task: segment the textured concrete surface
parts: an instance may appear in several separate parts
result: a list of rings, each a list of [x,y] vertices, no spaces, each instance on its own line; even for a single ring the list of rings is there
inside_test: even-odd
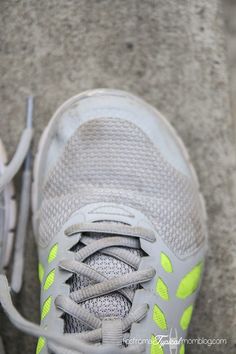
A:
[[[225,0],[224,3],[225,28],[226,29],[227,51],[228,66],[230,75],[230,82],[231,100],[232,112],[234,120],[236,121],[236,65],[236,4],[235,0]],[[235,132],[236,135],[236,129]]]
[[[68,97],[89,88],[110,87],[129,90],[140,95],[164,113],[175,127],[187,146],[200,179],[201,188],[205,197],[209,219],[209,253],[203,285],[193,318],[189,336],[195,338],[226,338],[229,344],[210,347],[199,345],[189,345],[186,353],[221,353],[234,354],[236,350],[236,255],[235,222],[236,218],[235,197],[235,159],[234,122],[231,116],[226,65],[222,7],[220,0],[180,0],[176,1],[168,0],[76,0],[27,1],[0,0],[0,49],[1,53],[0,70],[1,77],[0,106],[0,135],[6,145],[9,155],[13,154],[24,123],[24,99],[32,91],[36,96],[35,123],[35,148],[42,131],[55,109]],[[26,254],[26,269],[22,293],[16,300],[16,304],[25,317],[38,322],[39,288],[36,275],[37,257],[30,225]],[[0,328],[8,354],[34,353],[35,340],[13,329],[5,317],[0,315]],[[18,193],[20,179],[18,175],[17,180]]]

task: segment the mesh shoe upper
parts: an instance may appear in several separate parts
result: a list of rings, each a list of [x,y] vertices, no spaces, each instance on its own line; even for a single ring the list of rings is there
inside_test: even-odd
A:
[[[192,182],[186,177],[177,171],[167,162],[163,158],[158,150],[143,132],[135,125],[122,119],[100,118],[84,123],[69,140],[60,159],[52,170],[46,182],[44,189],[43,201],[40,212],[40,241],[42,245],[46,244],[60,228],[70,215],[84,205],[101,201],[118,203],[133,207],[143,212],[154,224],[160,236],[177,256],[184,257],[194,252],[204,240],[204,235],[198,197],[198,192]]]

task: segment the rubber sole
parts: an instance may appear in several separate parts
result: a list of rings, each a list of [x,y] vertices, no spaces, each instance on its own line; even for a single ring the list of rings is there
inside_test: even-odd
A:
[[[9,263],[11,255],[11,250],[12,250],[15,231],[16,221],[17,209],[15,197],[15,191],[13,183],[10,183],[3,191],[4,195],[4,199],[6,207],[5,220],[5,232],[4,239],[6,239],[8,244],[7,247],[2,264],[5,268]],[[3,165],[3,172],[4,170],[4,166],[6,166],[8,162],[7,155],[5,148],[1,140],[0,141],[0,159]]]
[[[33,225],[35,237],[37,233],[35,221],[36,219],[36,213],[37,201],[38,189],[37,191],[38,182],[37,178],[39,169],[39,163],[41,159],[42,152],[44,144],[48,136],[50,129],[52,125],[59,115],[61,115],[63,111],[67,110],[75,102],[79,100],[93,95],[106,94],[119,95],[123,95],[130,99],[148,106],[155,110],[157,115],[158,115],[166,126],[170,131],[176,143],[179,147],[183,155],[185,161],[189,166],[193,180],[196,185],[199,192],[199,197],[202,208],[204,215],[203,215],[205,223],[207,222],[207,216],[204,198],[200,191],[199,181],[195,170],[192,163],[188,152],[183,142],[172,125],[168,121],[158,110],[151,106],[140,98],[124,91],[115,90],[107,89],[98,89],[94,90],[90,90],[74,96],[62,104],[55,113],[44,130],[42,134],[39,142],[34,164],[33,173],[32,196]]]

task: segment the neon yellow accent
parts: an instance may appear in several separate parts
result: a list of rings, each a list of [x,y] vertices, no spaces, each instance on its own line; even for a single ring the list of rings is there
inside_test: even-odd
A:
[[[40,283],[42,283],[42,282],[44,275],[44,270],[43,266],[39,261],[38,268],[38,274]]]
[[[151,354],[164,354],[163,348],[162,347],[157,339],[153,334],[151,337]]]
[[[156,286],[156,291],[162,299],[167,301],[169,299],[168,288],[167,286],[161,278],[158,278]]]
[[[180,325],[183,330],[187,330],[188,327],[190,323],[192,315],[193,309],[193,305],[191,305],[185,309],[182,316],[180,321]]]
[[[182,342],[180,349],[179,354],[185,354],[185,346]]]
[[[164,330],[167,329],[167,325],[165,316],[161,309],[156,305],[154,305],[153,314],[153,319],[160,329]]]
[[[39,354],[45,345],[45,339],[43,337],[39,337],[36,350],[36,354]]]
[[[46,317],[50,310],[51,306],[52,297],[50,295],[45,301],[42,308],[41,316],[41,320],[42,320]]]
[[[58,251],[58,243],[56,243],[51,249],[48,256],[48,263],[50,263],[56,258]]]
[[[165,253],[161,252],[161,264],[164,270],[169,273],[173,272],[172,264],[169,258]]]
[[[44,284],[44,290],[48,290],[54,282],[55,276],[55,269],[53,269],[47,276],[47,277]]]
[[[184,277],[181,281],[178,287],[176,294],[177,297],[181,299],[184,299],[194,293],[198,287],[201,277],[201,275],[203,267],[203,263],[201,262],[196,266],[187,274]]]

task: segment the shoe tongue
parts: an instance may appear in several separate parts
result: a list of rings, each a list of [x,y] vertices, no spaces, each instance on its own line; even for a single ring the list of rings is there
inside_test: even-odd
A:
[[[88,300],[81,303],[83,307],[100,319],[108,319],[123,318],[130,312],[131,304],[124,296],[117,292],[109,294]],[[133,268],[122,261],[110,256],[98,252],[85,260],[85,263],[109,279],[134,271]],[[72,316],[66,314],[64,315],[65,327],[65,333],[75,333],[90,329]],[[73,274],[71,278],[68,281],[71,292],[95,283],[89,279],[79,275]],[[141,251],[127,248],[131,252],[139,254]],[[88,235],[92,238],[97,238],[97,234],[89,233]],[[74,251],[78,251],[82,246],[78,243]],[[100,234],[99,238],[111,236],[106,234]]]

